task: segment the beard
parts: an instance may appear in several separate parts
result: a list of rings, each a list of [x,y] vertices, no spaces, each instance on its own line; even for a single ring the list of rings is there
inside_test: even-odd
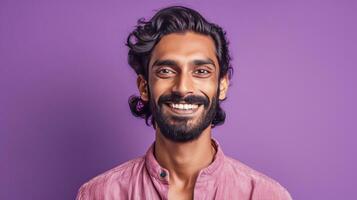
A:
[[[189,95],[191,96],[183,97],[177,94],[173,93],[172,94],[164,95],[160,97],[157,104],[154,102],[153,98],[150,98],[150,106],[152,110],[154,121],[160,130],[163,136],[168,139],[175,142],[186,142],[194,140],[198,138],[207,127],[211,125],[213,120],[215,117],[218,104],[218,94],[212,98],[211,103],[207,96]],[[203,106],[203,110],[200,115],[193,118],[182,116],[174,116],[167,114],[163,113],[163,107],[167,102],[174,103],[180,103],[184,102],[190,104],[196,104],[200,105],[199,107]]]

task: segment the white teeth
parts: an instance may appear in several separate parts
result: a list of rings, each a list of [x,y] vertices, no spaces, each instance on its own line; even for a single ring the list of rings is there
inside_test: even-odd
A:
[[[171,107],[176,109],[187,110],[195,109],[199,106],[198,105],[194,104],[170,104]]]

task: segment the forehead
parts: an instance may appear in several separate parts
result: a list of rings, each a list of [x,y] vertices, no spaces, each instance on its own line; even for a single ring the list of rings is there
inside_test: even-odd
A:
[[[150,66],[158,59],[170,59],[175,60],[182,63],[187,62],[191,60],[198,59],[209,58],[217,64],[217,60],[215,50],[215,45],[213,39],[209,36],[201,34],[190,32],[183,33],[172,33],[162,37],[158,44],[155,47],[152,53],[149,66]]]

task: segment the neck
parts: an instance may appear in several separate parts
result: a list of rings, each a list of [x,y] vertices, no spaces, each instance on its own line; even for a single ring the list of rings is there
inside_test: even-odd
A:
[[[156,159],[160,165],[168,170],[170,174],[169,184],[178,186],[184,188],[188,189],[193,188],[197,177],[200,170],[206,167],[213,161],[215,154],[215,149],[212,144],[211,137],[211,127],[207,127],[202,133],[199,138],[195,140],[187,142],[180,143],[169,140],[163,136],[158,127],[156,130],[156,135],[155,148],[154,150]]]

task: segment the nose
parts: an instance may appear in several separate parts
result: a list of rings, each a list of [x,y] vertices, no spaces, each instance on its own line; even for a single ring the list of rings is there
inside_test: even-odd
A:
[[[193,83],[192,76],[191,78],[188,74],[180,73],[177,77],[174,84],[172,88],[172,92],[175,93],[176,93],[183,97],[190,93],[193,93]]]

